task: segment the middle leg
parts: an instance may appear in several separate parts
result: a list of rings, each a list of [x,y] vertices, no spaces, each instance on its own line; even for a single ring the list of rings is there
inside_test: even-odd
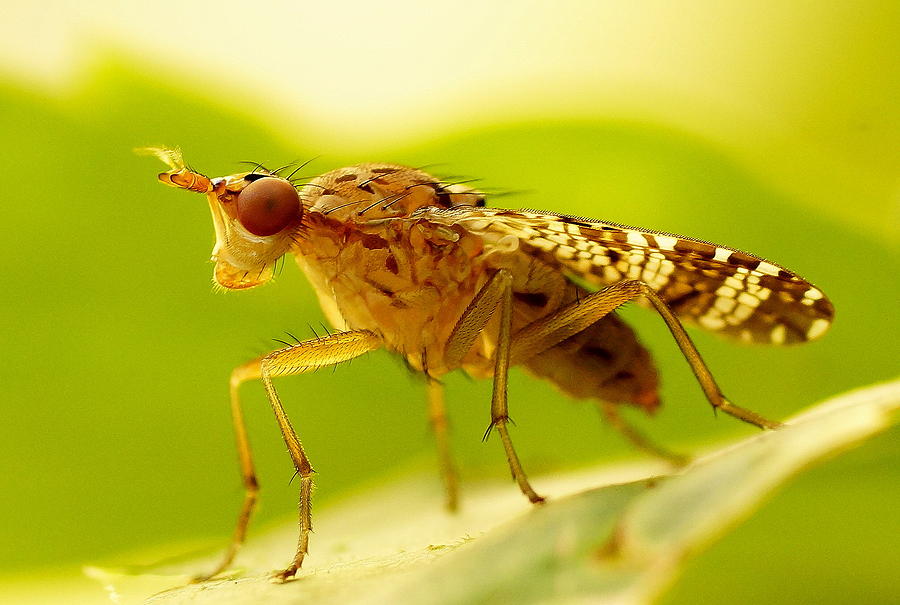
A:
[[[440,471],[445,490],[445,507],[452,512],[456,512],[458,508],[458,474],[452,456],[449,439],[449,435],[444,396],[443,385],[435,379],[429,378],[427,386],[430,422],[435,435]]]
[[[508,428],[509,420],[507,394],[508,372],[510,364],[512,313],[512,276],[508,270],[501,269],[483,286],[464,312],[452,331],[447,346],[445,360],[449,368],[457,367],[499,306],[500,314],[500,323],[495,354],[491,411],[491,422],[485,434],[485,440],[495,427],[500,436],[512,475],[523,494],[533,503],[543,502],[544,498],[536,493],[529,482],[513,445]]]

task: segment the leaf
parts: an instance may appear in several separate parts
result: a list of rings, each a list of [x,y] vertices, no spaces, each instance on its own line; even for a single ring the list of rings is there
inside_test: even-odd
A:
[[[279,526],[251,540],[237,559],[245,567],[243,577],[184,586],[189,575],[213,566],[213,557],[135,575],[91,568],[88,574],[100,580],[119,602],[147,598],[149,592],[177,585],[148,599],[150,603],[439,603],[443,604],[483,602],[509,603],[582,602],[639,603],[650,601],[677,577],[682,562],[750,514],[786,480],[821,459],[836,454],[889,427],[900,404],[900,380],[843,394],[801,413],[781,428],[725,445],[701,457],[679,472],[665,471],[661,465],[619,465],[534,480],[537,490],[552,497],[544,506],[529,508],[512,486],[482,485],[467,493],[463,513],[453,516],[440,512],[434,477],[415,476],[360,493],[318,515],[311,556],[298,579],[286,585],[271,584],[266,573],[287,563],[297,534],[294,523]]]

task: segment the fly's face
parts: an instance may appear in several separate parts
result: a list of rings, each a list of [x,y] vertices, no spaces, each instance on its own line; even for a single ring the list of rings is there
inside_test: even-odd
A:
[[[292,184],[278,176],[262,173],[243,173],[210,180],[211,189],[207,195],[216,234],[216,244],[211,255],[216,264],[215,281],[223,287],[230,289],[247,289],[267,282],[273,275],[276,261],[290,249],[302,218],[303,208],[296,190]]]
[[[301,224],[303,208],[297,191],[291,183],[276,175],[265,172],[240,173],[211,179],[186,167],[177,151],[158,149],[147,150],[169,164],[170,170],[158,175],[159,180],[168,185],[206,194],[216,235],[216,243],[211,257],[215,264],[214,278],[217,284],[227,289],[248,289],[265,283],[273,276],[276,261],[289,251]]]

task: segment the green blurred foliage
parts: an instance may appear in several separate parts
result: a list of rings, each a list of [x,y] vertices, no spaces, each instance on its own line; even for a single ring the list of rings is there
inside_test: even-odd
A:
[[[4,461],[0,568],[11,571],[68,563],[128,560],[122,552],[163,544],[225,544],[241,499],[227,403],[227,378],[232,366],[273,347],[286,331],[309,337],[323,319],[309,287],[290,262],[274,285],[239,294],[213,293],[208,255],[214,239],[204,199],[162,187],[154,177],[163,165],[131,153],[134,147],[157,144],[181,145],[188,162],[209,175],[236,173],[239,159],[279,164],[320,154],[300,138],[292,145],[261,115],[248,116],[211,103],[112,63],[71,98],[52,100],[8,84],[0,86],[0,155],[6,170],[0,255],[7,262],[1,298],[3,326],[1,457]],[[695,331],[696,341],[725,391],[736,402],[778,419],[825,396],[895,375],[898,356],[898,258],[884,242],[807,210],[705,141],[655,124],[595,121],[474,126],[407,149],[379,140],[365,157],[331,154],[310,164],[310,174],[365,160],[435,165],[434,173],[480,176],[485,187],[511,192],[495,205],[540,208],[683,233],[759,253],[798,271],[825,291],[837,306],[836,324],[823,341],[798,348],[750,348]],[[748,587],[798,572],[808,590],[825,591],[823,572],[834,582],[843,567],[866,570],[866,560],[887,560],[890,547],[878,531],[888,492],[897,493],[897,439],[882,438],[859,452],[802,480],[763,514],[695,563],[670,600],[690,602],[697,586],[709,593],[719,584],[708,573],[747,574]],[[428,464],[433,458],[421,382],[389,355],[380,351],[338,368],[280,382],[282,396],[319,474],[316,506],[356,484],[375,480],[400,464]],[[601,422],[592,405],[567,400],[545,384],[515,370],[510,389],[516,443],[528,470],[534,474],[635,453]],[[660,441],[680,450],[753,430],[727,418],[715,419],[661,321],[641,309],[625,309],[662,369],[664,409],[655,419],[628,416]],[[454,442],[463,477],[509,477],[499,443],[479,441],[489,417],[489,384],[451,375],[447,381]],[[289,485],[292,468],[260,388],[250,384],[244,390],[250,432],[264,489],[258,523],[294,514],[297,487]],[[796,536],[810,519],[820,519],[838,552],[770,552],[767,531]],[[883,217],[883,199],[854,199],[859,212]]]

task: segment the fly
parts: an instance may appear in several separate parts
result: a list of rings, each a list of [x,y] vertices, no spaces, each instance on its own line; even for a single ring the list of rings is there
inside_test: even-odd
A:
[[[426,375],[430,417],[435,431],[449,509],[457,505],[457,482],[448,442],[441,376],[456,369],[494,381],[487,434],[496,429],[517,486],[533,504],[544,501],[528,482],[508,431],[507,376],[510,365],[520,365],[574,397],[598,399],[607,418],[639,447],[672,457],[625,424],[616,407],[626,403],[650,412],[660,406],[657,371],[649,353],[613,310],[630,300],[651,308],[662,317],[714,409],[766,430],[780,425],[726,399],[681,323],[690,323],[741,341],[785,345],[821,338],[832,321],[834,309],[822,291],[781,265],[739,250],[673,234],[549,212],[486,208],[484,195],[462,183],[448,184],[418,169],[392,164],[363,164],[334,170],[302,183],[258,165],[250,171],[212,179],[187,167],[176,149],[148,149],[170,167],[158,177],[164,184],[206,194],[216,232],[214,281],[224,289],[250,289],[269,281],[280,258],[290,252],[314,287],[327,320],[337,329],[328,335],[286,346],[236,367],[230,378],[231,406],[245,496],[231,545],[218,566],[201,580],[222,573],[230,566],[243,542],[257,499],[258,487],[238,394],[241,384],[261,380],[299,478],[299,541],[292,563],[273,577],[281,582],[295,576],[307,553],[311,523],[312,467],[272,382],[275,377],[300,374],[345,361],[382,347],[402,356],[410,367]]]

